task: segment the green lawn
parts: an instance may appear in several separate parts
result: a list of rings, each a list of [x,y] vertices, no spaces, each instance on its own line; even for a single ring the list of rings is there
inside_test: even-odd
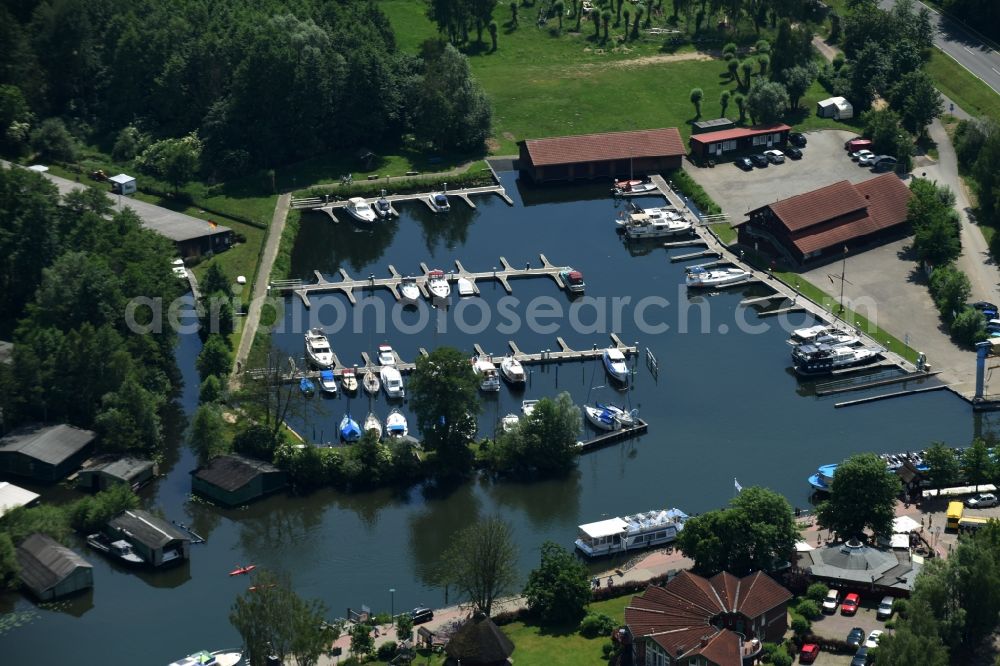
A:
[[[939,89],[965,111],[974,116],[988,116],[1000,123],[1000,96],[953,59],[939,50],[935,48],[927,68]]]

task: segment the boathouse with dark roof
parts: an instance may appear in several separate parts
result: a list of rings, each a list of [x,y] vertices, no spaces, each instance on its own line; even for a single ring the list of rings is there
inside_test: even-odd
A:
[[[691,159],[700,164],[710,159],[719,160],[728,153],[734,154],[752,152],[762,152],[769,149],[780,148],[786,145],[791,128],[787,124],[777,123],[747,128],[736,128],[693,134],[689,140]]]
[[[155,466],[152,461],[130,456],[119,457],[113,456],[101,456],[92,463],[81,469],[77,476],[77,487],[84,490],[101,491],[119,483],[128,485],[134,490],[153,479],[155,472]]]
[[[285,488],[288,483],[286,472],[264,461],[235,454],[229,454],[215,457],[202,467],[192,472],[192,490],[197,493],[217,503],[227,506],[239,506]]]
[[[762,642],[779,642],[787,629],[787,603],[793,597],[789,591],[761,571],[739,578],[727,572],[722,572],[708,579],[683,571],[661,587],[650,586],[640,595],[633,597],[625,610],[625,622],[633,648],[633,663],[660,666],[686,665],[695,663],[710,666],[743,666],[755,663],[762,650]]]
[[[147,564],[156,567],[173,562],[189,559],[191,539],[190,535],[172,524],[146,511],[135,509],[122,512],[108,523],[107,533],[115,539],[125,539],[132,545],[136,553],[142,557]]]
[[[519,142],[519,170],[534,182],[563,181],[605,178],[628,178],[680,168],[686,151],[677,128],[662,128],[645,130],[600,133],[526,140]]]
[[[739,242],[746,246],[768,251],[794,265],[816,264],[842,257],[845,253],[908,234],[908,205],[911,195],[909,188],[895,174],[887,173],[856,184],[845,180],[755,209],[747,213],[748,218],[737,225]]]
[[[46,535],[37,533],[26,538],[16,549],[16,556],[20,569],[20,578],[23,585],[37,598],[42,601],[48,601],[93,587],[93,566],[77,553]]]
[[[0,472],[28,478],[41,482],[53,483],[63,479],[78,468],[92,450],[96,436],[94,432],[64,424],[54,425],[35,424],[21,427],[12,431],[0,440]]]

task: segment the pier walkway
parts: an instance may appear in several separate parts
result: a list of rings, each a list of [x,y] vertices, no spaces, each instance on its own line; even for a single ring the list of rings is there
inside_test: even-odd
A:
[[[342,279],[338,281],[329,281],[318,271],[313,271],[317,279],[316,283],[307,285],[295,280],[272,283],[272,287],[282,293],[293,293],[301,298],[306,308],[311,307],[310,295],[315,293],[342,292],[352,304],[357,304],[355,290],[382,288],[389,289],[397,301],[402,300],[399,288],[404,276],[399,273],[394,266],[389,265],[389,278],[378,278],[371,276],[366,279],[353,279],[343,267],[339,270]],[[559,273],[572,270],[569,266],[557,266],[551,263],[544,254],[540,254],[541,267],[533,268],[528,265],[523,268],[514,268],[505,257],[500,257],[501,269],[475,272],[467,270],[460,261],[456,260],[456,269],[445,276],[450,283],[455,283],[460,277],[472,282],[474,293],[479,294],[478,281],[497,280],[508,293],[512,293],[511,279],[546,277],[552,278],[561,290],[567,289]],[[430,269],[423,261],[420,265],[423,275],[416,278],[416,284],[425,298],[431,298],[428,286]]]
[[[327,214],[335,224],[340,222],[335,213],[339,210],[346,208],[350,202],[346,200],[331,200],[331,195],[321,197],[308,197],[292,199],[291,204],[292,209],[320,211]],[[496,184],[448,191],[447,188],[441,192],[447,196],[459,198],[471,208],[476,209],[476,204],[471,200],[472,195],[495,194],[512,207],[514,203],[502,185]],[[391,215],[398,217],[398,212],[392,204],[403,201],[423,201],[432,212],[439,212],[431,203],[430,196],[437,193],[426,192],[409,194],[394,194],[366,199],[369,204],[373,204],[380,198],[384,198],[390,203]]]

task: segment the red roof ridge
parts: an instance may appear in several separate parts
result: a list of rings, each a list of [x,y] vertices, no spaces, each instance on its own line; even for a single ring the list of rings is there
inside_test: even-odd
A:
[[[523,140],[522,143],[534,166],[542,166],[597,161],[610,161],[620,159],[686,155],[686,150],[677,128],[657,128],[649,129],[562,136]]]
[[[765,133],[776,132],[789,131],[793,128],[783,123],[773,123],[768,125],[763,125],[746,128],[742,127],[697,134],[692,134],[690,138],[690,142],[703,143],[711,143],[724,140],[752,136]]]

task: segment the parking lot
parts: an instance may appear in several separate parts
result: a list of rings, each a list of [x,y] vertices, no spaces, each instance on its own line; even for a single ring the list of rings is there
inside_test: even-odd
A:
[[[731,160],[717,164],[714,168],[701,167],[685,162],[683,166],[730,218],[733,223],[743,220],[747,212],[760,206],[816,189],[845,179],[857,183],[879,175],[851,161],[843,147],[846,140],[856,137],[854,133],[838,130],[825,130],[805,134],[809,143],[802,149],[803,157],[799,160],[786,159],[783,164],[771,164],[764,168],[755,168],[749,172],[741,170]]]
[[[885,629],[885,622],[876,618],[876,610],[882,594],[867,595],[861,594],[861,605],[854,616],[845,616],[840,614],[840,606],[833,615],[823,614],[821,618],[812,621],[812,632],[818,636],[844,641],[853,627],[863,628],[866,638],[873,629]],[[852,655],[836,655],[821,651],[815,663],[819,666],[841,664],[849,664]]]

